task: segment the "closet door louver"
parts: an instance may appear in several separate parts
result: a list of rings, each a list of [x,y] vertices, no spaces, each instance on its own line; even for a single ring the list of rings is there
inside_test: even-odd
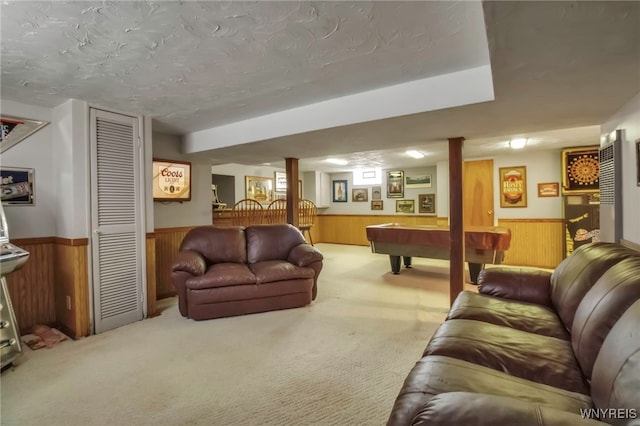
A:
[[[92,176],[93,280],[94,316],[95,332],[98,333],[143,319],[142,270],[144,249],[140,223],[141,202],[140,191],[141,184],[140,173],[140,146],[138,136],[138,122],[137,118],[91,109],[92,136]]]

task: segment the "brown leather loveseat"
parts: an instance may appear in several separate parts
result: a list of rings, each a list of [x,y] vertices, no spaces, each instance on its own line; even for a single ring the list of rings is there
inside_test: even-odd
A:
[[[479,279],[479,293],[463,292],[456,299],[445,321],[431,338],[421,358],[408,375],[394,405],[387,425],[582,425],[595,424],[640,425],[640,253],[615,244],[595,243],[579,247],[551,273],[539,270],[499,267],[482,270]]]
[[[183,316],[198,320],[232,316],[305,306],[316,298],[318,277],[323,265],[323,254],[316,248],[308,244],[299,230],[290,224],[275,224],[238,227],[201,226],[189,231],[182,242],[179,253],[171,268],[171,278],[179,297],[179,311]]]

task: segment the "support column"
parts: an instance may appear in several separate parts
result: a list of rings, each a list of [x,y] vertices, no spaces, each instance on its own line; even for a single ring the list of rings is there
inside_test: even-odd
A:
[[[286,158],[286,172],[287,188],[286,192],[287,208],[286,206],[287,214],[287,223],[291,224],[297,227],[299,223],[298,206],[299,208],[299,166],[298,168],[299,160],[296,158]]]
[[[457,137],[455,138],[449,138],[449,189],[450,193],[449,200],[450,272],[450,305],[463,289],[464,275],[464,254],[463,199],[463,165],[462,152],[464,137]]]

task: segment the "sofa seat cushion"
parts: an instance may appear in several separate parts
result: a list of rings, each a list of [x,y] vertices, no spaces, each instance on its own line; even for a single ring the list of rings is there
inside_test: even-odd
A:
[[[508,327],[528,332],[562,339],[569,340],[569,335],[555,312],[548,307],[531,303],[518,302],[468,291],[463,291],[456,299],[449,312],[447,319],[466,319],[480,321]]]
[[[314,269],[307,267],[300,267],[284,260],[268,260],[251,264],[249,265],[250,271],[255,275],[257,284],[271,283],[271,282],[291,280],[313,278],[315,274]]]
[[[239,263],[218,263],[209,267],[204,275],[192,277],[186,280],[185,284],[188,289],[201,289],[241,285],[256,284],[256,278],[247,265]]]
[[[192,289],[187,289],[187,298],[190,305],[196,305],[219,304],[227,302],[235,302],[250,301],[260,299],[271,299],[276,300],[280,297],[287,295],[301,294],[305,295],[305,304],[310,303],[313,284],[313,278],[283,281],[270,283],[269,285],[260,285],[256,284],[229,286],[212,288]]]
[[[575,359],[570,341],[526,332],[479,321],[459,319],[453,319],[447,321],[439,327],[426,348],[424,355],[441,355],[464,360],[500,371],[521,378],[578,393],[589,394],[589,387]]]
[[[465,361],[448,357],[430,355],[423,358],[417,362],[406,379],[396,400],[388,425],[405,425],[412,424],[412,420],[435,395],[451,392],[467,392],[508,397],[523,401],[574,413],[579,413],[580,409],[591,408],[592,402],[589,396],[568,391],[512,376],[506,373]],[[491,412],[484,413],[490,416]]]

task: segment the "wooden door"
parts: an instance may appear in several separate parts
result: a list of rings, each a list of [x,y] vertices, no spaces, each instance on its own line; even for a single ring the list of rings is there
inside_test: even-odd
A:
[[[494,199],[493,160],[479,160],[477,161],[468,161],[464,162],[463,176],[464,218],[464,226],[494,226]]]

